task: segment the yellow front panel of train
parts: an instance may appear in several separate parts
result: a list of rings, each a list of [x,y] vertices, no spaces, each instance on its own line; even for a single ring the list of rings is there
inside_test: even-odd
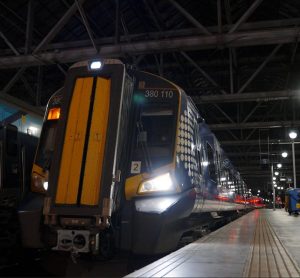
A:
[[[89,112],[90,100],[92,91],[93,77],[87,78],[78,78],[76,81],[70,106],[64,142],[62,158],[60,167],[56,198],[56,204],[76,204],[77,200],[80,178],[84,146],[86,134],[86,130]]]
[[[82,190],[81,200],[81,204],[86,205],[97,205],[99,200],[100,182],[101,182],[102,170],[104,155],[106,139],[106,135],[108,118],[110,102],[110,84],[111,84],[109,79],[97,78],[96,90],[93,108],[93,112],[91,122],[86,160],[83,183]]]

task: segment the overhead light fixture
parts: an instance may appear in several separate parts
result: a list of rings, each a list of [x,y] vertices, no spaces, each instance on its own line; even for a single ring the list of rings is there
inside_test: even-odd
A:
[[[292,140],[297,138],[297,132],[293,130],[289,132],[289,136],[291,140],[292,138]]]
[[[285,158],[289,155],[288,154],[285,150],[284,152],[281,153],[283,154],[281,154],[283,158]]]
[[[277,180],[276,179],[276,177],[273,177],[273,181]]]
[[[280,163],[278,163],[277,166],[277,168],[282,168],[282,164]]]
[[[276,170],[274,174],[276,175],[274,176],[276,176],[280,175],[279,174],[278,170],[277,172]]]

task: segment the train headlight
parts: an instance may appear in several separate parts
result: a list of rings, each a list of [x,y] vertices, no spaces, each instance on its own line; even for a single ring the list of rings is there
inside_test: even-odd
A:
[[[175,187],[172,179],[170,173],[166,173],[166,174],[161,175],[154,178],[146,181],[141,184],[139,189],[138,192],[139,193],[147,193],[158,192],[175,191]]]
[[[47,191],[48,187],[48,182],[45,177],[42,176],[35,172],[33,172],[32,177],[32,191],[36,192],[45,193]]]
[[[89,64],[89,70],[95,71],[100,70],[102,66],[102,62],[98,60],[93,60],[95,61],[91,61]]]
[[[48,188],[48,181],[44,181],[46,182],[43,182],[43,187],[46,192]]]

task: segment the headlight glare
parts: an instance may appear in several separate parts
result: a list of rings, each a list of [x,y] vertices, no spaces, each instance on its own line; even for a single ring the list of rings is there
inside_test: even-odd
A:
[[[102,67],[102,62],[99,60],[94,60],[96,61],[91,61],[89,64],[89,70],[95,71],[96,70],[100,70]]]
[[[48,182],[45,177],[42,176],[35,172],[33,172],[32,177],[32,186],[31,188],[33,192],[42,192],[40,193],[47,191],[48,187]]]
[[[48,188],[48,181],[44,181],[46,182],[43,182],[43,187],[46,192]]]
[[[174,191],[175,188],[170,173],[166,173],[166,174],[161,175],[154,178],[146,181],[142,183],[139,189],[139,193],[146,193],[157,192]]]

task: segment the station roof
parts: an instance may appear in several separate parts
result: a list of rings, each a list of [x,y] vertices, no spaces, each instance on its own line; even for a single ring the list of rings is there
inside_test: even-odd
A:
[[[94,57],[98,55],[102,57],[116,57],[127,63],[133,64],[139,69],[162,75],[181,86],[191,96],[223,147],[250,187],[261,187],[271,181],[270,168],[263,168],[265,161],[277,162],[282,161],[280,154],[282,150],[292,151],[287,131],[291,128],[298,128],[300,124],[299,100],[300,96],[299,83],[300,56],[298,44],[300,33],[300,0],[241,0],[237,1],[223,0],[161,0],[157,1],[111,0],[56,0],[48,1],[20,0],[18,1],[0,1],[1,28],[0,33],[0,88],[2,97],[13,97],[28,104],[35,109],[45,105],[52,93],[62,86],[66,70],[73,62]],[[291,155],[283,163],[284,173],[292,177]],[[300,150],[296,144],[296,165],[299,164]]]

